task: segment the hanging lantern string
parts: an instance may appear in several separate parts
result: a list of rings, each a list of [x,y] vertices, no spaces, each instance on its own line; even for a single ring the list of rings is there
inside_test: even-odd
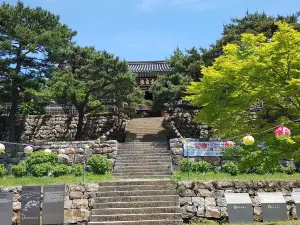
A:
[[[275,129],[276,128],[277,128],[283,124],[292,122],[296,122],[300,121],[300,118],[294,120],[290,120],[282,123],[279,125],[275,126],[263,131],[259,132],[250,133],[250,134],[249,133],[241,135],[233,136],[235,137],[228,138],[225,140],[233,140],[235,139],[246,135],[255,135],[265,133]]]

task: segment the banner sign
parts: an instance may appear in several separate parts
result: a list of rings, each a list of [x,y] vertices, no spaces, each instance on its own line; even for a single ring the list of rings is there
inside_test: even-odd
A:
[[[198,156],[221,156],[221,154],[224,150],[225,152],[225,142],[196,142],[198,141],[189,142],[188,139],[184,145],[184,156],[191,156],[189,157]]]

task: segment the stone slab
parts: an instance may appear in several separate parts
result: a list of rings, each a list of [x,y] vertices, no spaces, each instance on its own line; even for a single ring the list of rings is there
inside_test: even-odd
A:
[[[41,190],[41,186],[24,186],[23,188],[22,186],[21,203],[21,217],[20,224],[23,225],[40,225],[40,210]]]
[[[0,194],[0,225],[11,225],[12,223],[13,205],[13,193],[11,192],[5,192],[1,193]]]
[[[44,186],[43,191],[43,209],[42,214],[43,212],[42,220],[42,224],[45,225],[63,225],[64,223],[64,207],[65,189],[65,185],[53,185],[49,186]]]
[[[225,197],[227,204],[227,208],[229,220],[229,223],[251,222],[253,222],[254,218],[253,217],[253,209],[251,200],[248,193],[225,193]]]
[[[260,200],[262,208],[262,213],[263,221],[281,221],[286,220],[288,219],[287,212],[286,202],[281,192],[269,192],[267,193],[257,193],[258,196]]]
[[[300,219],[300,192],[292,192],[291,194],[296,206],[296,210],[297,218]]]

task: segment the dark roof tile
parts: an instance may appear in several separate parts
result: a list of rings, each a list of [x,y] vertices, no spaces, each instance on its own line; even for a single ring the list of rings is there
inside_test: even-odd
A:
[[[171,72],[172,70],[172,68],[165,62],[167,61],[129,61],[128,64],[129,66],[129,70],[134,73],[138,73],[153,72]]]

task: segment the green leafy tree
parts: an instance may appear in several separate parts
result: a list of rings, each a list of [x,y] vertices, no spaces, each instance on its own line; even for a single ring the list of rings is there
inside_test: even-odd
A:
[[[124,73],[116,74],[116,76],[112,77],[110,84],[105,87],[106,93],[107,91],[109,97],[115,100],[115,104],[114,105],[118,116],[125,111],[132,111],[136,109],[137,105],[141,104],[143,103],[144,93],[137,87],[136,82],[136,74],[128,72]]]
[[[52,95],[55,101],[62,103],[69,103],[75,106],[78,112],[78,119],[77,130],[75,138],[77,140],[81,140],[82,138],[84,115],[86,113],[92,111],[101,106],[101,98],[108,96],[112,91],[111,87],[115,78],[121,74],[125,74],[129,71],[126,62],[118,60],[120,59],[105,51],[98,52],[92,47],[86,47],[72,46],[69,50],[62,53],[59,58],[60,63],[53,73],[53,77],[51,81],[50,95]]]
[[[23,101],[33,90],[37,90],[43,87],[47,76],[53,67],[53,60],[58,50],[68,45],[75,33],[66,26],[60,23],[59,17],[54,15],[49,12],[38,7],[33,9],[25,6],[22,2],[18,2],[15,6],[5,3],[0,4],[0,85],[1,89],[0,98],[11,104],[9,115],[9,141],[16,141],[16,131],[15,124],[19,106]]]
[[[300,32],[294,29],[286,23],[280,23],[275,24],[280,28],[273,36],[271,40],[262,34],[242,34],[241,45],[235,44],[228,44],[223,48],[224,54],[216,59],[214,65],[207,67],[202,67],[202,72],[204,76],[200,82],[192,82],[187,91],[188,96],[185,98],[190,101],[195,105],[203,106],[195,120],[198,122],[202,122],[213,127],[215,135],[224,138],[228,138],[235,135],[239,141],[243,134],[259,132],[263,130],[270,129],[270,133],[263,133],[255,136],[256,142],[262,144],[266,147],[267,151],[263,151],[255,145],[248,147],[237,149],[234,155],[244,155],[243,161],[251,160],[249,161],[260,163],[260,159],[266,159],[265,164],[267,168],[271,163],[276,164],[279,159],[295,159],[299,160],[300,154],[300,127],[299,123],[287,123],[292,129],[294,141],[290,140],[281,142],[275,139],[273,132],[273,127],[278,125],[283,122],[295,119],[300,117],[300,71]]]
[[[189,85],[192,80],[190,76],[184,76],[183,77],[181,73],[177,73],[168,75],[165,76],[160,78],[156,81],[154,83],[152,87],[153,97],[154,100],[153,105],[153,109],[155,110],[159,110],[165,108],[165,103],[168,103],[181,99],[184,95],[187,85]]]
[[[278,29],[276,22],[281,21],[288,23],[293,25],[295,29],[300,30],[300,26],[297,22],[300,12],[291,15],[285,16],[276,16],[278,17],[269,16],[265,13],[257,13],[259,12],[251,13],[247,12],[243,18],[232,18],[231,23],[224,25],[222,36],[215,44],[211,45],[209,49],[201,48],[202,59],[205,63],[206,66],[211,66],[214,60],[218,57],[223,54],[223,46],[229,43],[237,44],[241,45],[241,38],[243,33],[264,34],[267,38],[271,38]]]
[[[200,51],[194,47],[186,50],[184,52],[178,48],[175,50],[173,54],[167,62],[173,69],[172,73],[162,76],[156,80],[151,90],[153,94],[153,109],[158,110],[165,108],[164,104],[173,102],[179,100],[184,94],[185,89],[188,84],[193,80],[198,81],[201,76],[199,65],[204,65],[201,58]]]

